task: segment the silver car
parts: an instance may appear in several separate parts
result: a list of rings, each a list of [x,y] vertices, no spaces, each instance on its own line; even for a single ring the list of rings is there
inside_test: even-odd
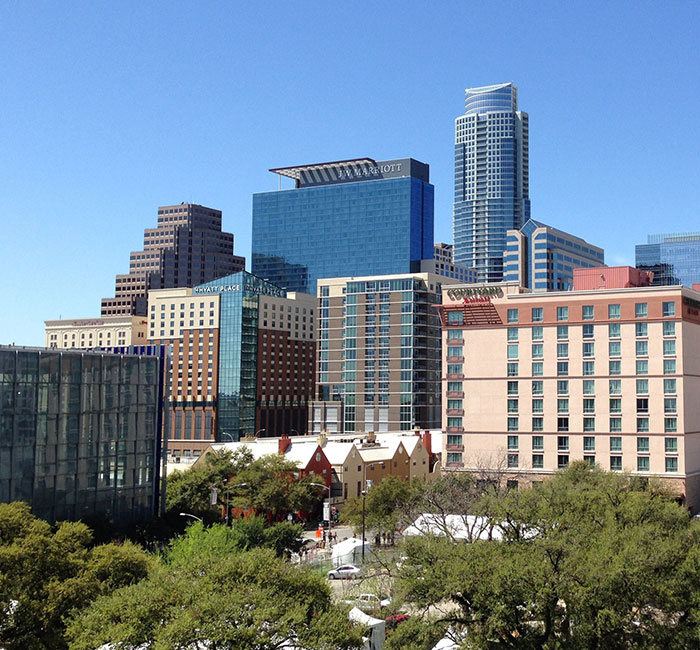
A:
[[[361,569],[354,565],[349,564],[347,565],[343,565],[335,569],[330,570],[327,575],[328,579],[332,580],[339,579],[354,579],[359,577],[361,573]]]

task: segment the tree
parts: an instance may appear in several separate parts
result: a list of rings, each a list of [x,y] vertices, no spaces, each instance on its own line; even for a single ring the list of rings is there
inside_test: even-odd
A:
[[[401,513],[410,507],[417,497],[422,485],[409,482],[397,477],[391,476],[385,478],[380,482],[372,485],[367,492],[365,498],[365,524],[366,528],[382,534],[394,535],[399,524]],[[363,517],[363,508],[362,497],[358,497],[349,500],[345,505],[341,514],[341,521],[355,526],[357,530],[361,529]]]
[[[63,619],[68,613],[85,607],[101,594],[109,593],[123,586],[133,584],[147,575],[153,561],[146,553],[132,543],[108,544],[91,548],[92,538],[90,530],[82,522],[60,523],[54,528],[47,523],[33,516],[27,503],[16,502],[9,504],[0,504],[0,646],[6,650],[57,650],[65,647]]]
[[[608,473],[579,462],[540,485],[502,495],[486,494],[481,505],[492,524],[500,528],[504,540],[456,543],[444,536],[413,538],[407,548],[409,558],[399,580],[398,592],[418,606],[424,608],[448,601],[452,606],[437,620],[467,634],[466,647],[549,649],[687,648],[698,646],[698,607],[700,596],[700,529],[658,484],[646,485],[634,477]]]
[[[260,514],[265,514],[270,522],[278,521],[283,516],[297,511],[310,512],[323,496],[316,487],[310,484],[314,482],[314,477],[300,476],[298,466],[280,455],[266,455],[254,461],[238,472],[231,484],[231,499],[233,504],[243,508],[251,508]]]
[[[180,512],[185,512],[193,514],[208,521],[219,521],[221,517],[219,509],[210,503],[211,488],[215,488],[220,497],[225,490],[225,486],[231,477],[237,475],[254,460],[250,450],[244,447],[232,452],[227,450],[211,452],[195,467],[168,475],[166,483],[166,511],[174,517],[178,517]]]
[[[234,554],[216,551],[220,540],[203,554],[194,546],[170,556],[167,563],[151,573],[148,579],[97,600],[94,605],[71,621],[68,630],[71,650],[93,650],[102,644],[113,643],[118,647],[171,648],[188,648],[272,650],[289,646],[322,650],[361,648],[361,631],[351,625],[344,612],[333,608],[329,588],[321,577],[309,570],[296,567],[277,558],[271,550],[260,549]],[[201,531],[196,535],[212,535]]]

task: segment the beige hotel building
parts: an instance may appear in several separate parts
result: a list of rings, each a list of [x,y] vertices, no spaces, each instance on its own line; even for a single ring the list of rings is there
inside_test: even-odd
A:
[[[443,286],[440,314],[443,330],[443,376],[442,429],[444,433],[443,470],[503,472],[504,477],[522,483],[540,480],[578,459],[607,469],[663,479],[694,511],[700,508],[700,292],[681,286],[641,286],[650,280],[634,268],[604,268],[575,270],[573,291],[533,294],[515,284]]]

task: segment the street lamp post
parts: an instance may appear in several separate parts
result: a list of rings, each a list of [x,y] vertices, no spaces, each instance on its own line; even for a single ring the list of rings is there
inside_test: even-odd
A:
[[[328,499],[329,511],[328,509],[329,517],[328,519],[329,523],[329,528],[332,528],[331,511],[331,485],[329,485],[313,482],[308,485],[322,487],[328,490]]]
[[[235,442],[235,440],[232,434],[229,432],[222,431],[220,434],[222,436],[227,435],[225,436],[229,436],[231,442]]]
[[[298,430],[297,432],[294,428],[290,429],[290,433],[296,434],[297,436],[299,435]]]
[[[230,524],[229,521],[229,503],[230,491],[232,487],[248,487],[248,483],[239,483],[233,486],[226,484],[226,507],[225,524],[228,528]]]
[[[257,438],[260,433],[265,432],[265,428],[262,428],[257,431],[256,430],[255,437]]]
[[[366,509],[365,505],[366,505],[365,499],[366,495],[366,490],[362,490],[362,552],[362,559],[363,565],[365,560],[365,544],[366,532],[365,525]]]
[[[179,515],[185,517],[189,517],[194,519],[198,521],[203,523],[203,520],[200,518],[190,513],[180,512]]]

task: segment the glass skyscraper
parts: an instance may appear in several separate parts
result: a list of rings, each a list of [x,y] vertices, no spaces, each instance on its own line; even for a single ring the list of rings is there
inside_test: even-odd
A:
[[[700,232],[669,233],[648,235],[648,243],[635,246],[635,264],[638,269],[655,273],[652,285],[676,285],[680,284],[690,287],[695,283],[700,283]]]
[[[285,290],[316,294],[316,281],[321,278],[394,274],[419,271],[421,259],[433,259],[434,188],[429,181],[429,166],[412,159],[377,161],[368,158],[275,169],[269,171],[294,179],[297,186],[293,189],[253,194],[252,272]]]
[[[454,246],[454,264],[475,269],[479,282],[496,282],[503,280],[503,258],[508,230],[521,228],[530,217],[529,183],[528,114],[517,110],[517,87],[513,83],[466,89],[465,114],[455,119],[455,192],[453,222]]]

